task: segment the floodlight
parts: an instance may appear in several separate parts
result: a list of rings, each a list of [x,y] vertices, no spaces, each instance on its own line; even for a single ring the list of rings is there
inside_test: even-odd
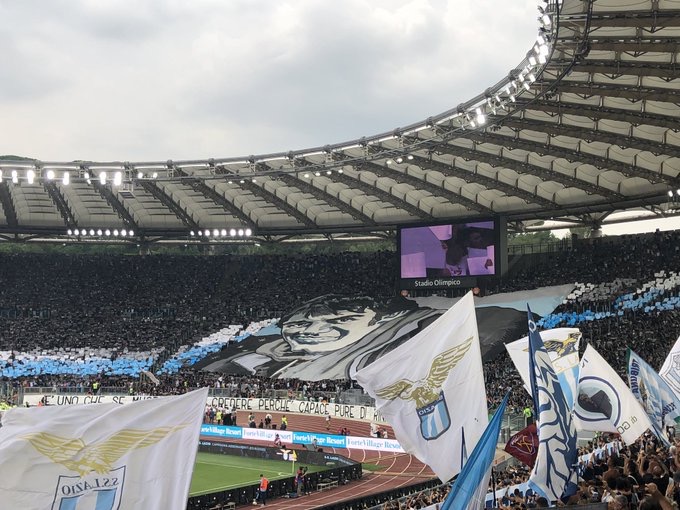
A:
[[[143,172],[139,171],[138,170],[137,177],[138,179],[142,179],[144,176]]]
[[[116,237],[119,235],[119,231],[116,229],[114,229],[113,232],[113,236]]]
[[[99,180],[101,185],[105,185],[106,183],[106,181],[107,175],[105,171],[103,171],[99,173]]]
[[[129,230],[128,232],[128,236],[131,237],[135,236],[134,235],[134,231],[133,230]]]
[[[195,233],[192,229],[190,232],[190,236],[193,236],[191,237],[195,236]]]
[[[11,174],[12,176],[12,182],[15,184],[19,183],[18,182],[18,173],[16,170],[12,170]]]
[[[67,232],[68,235],[71,236],[73,232],[72,233],[72,229],[68,229]]]
[[[76,228],[74,231],[74,235],[78,236],[80,233],[79,229]]]
[[[106,229],[104,233],[105,233],[106,236],[110,236],[111,232],[109,229]]]
[[[97,235],[100,236],[102,236],[103,232],[101,229],[98,229],[97,231]]]
[[[89,231],[89,235],[93,236],[95,235],[95,231],[94,229],[90,229]]]
[[[220,234],[222,237],[226,237],[227,235],[227,230],[225,229],[221,229]]]
[[[53,180],[55,176],[55,175],[54,171],[50,169],[46,173],[46,178],[49,180]]]
[[[233,227],[231,230],[230,228],[229,235],[233,237],[236,235],[236,231]]]
[[[252,234],[252,230],[249,228],[248,227],[245,231],[245,233],[246,237],[250,237]]]
[[[310,174],[309,173],[305,173],[304,176],[304,178],[309,178],[310,176]]]
[[[205,236],[208,237],[210,236],[210,230],[206,229],[204,233]]]
[[[62,181],[63,185],[69,185],[70,183],[70,173],[67,171],[65,171],[63,175]]]
[[[244,235],[244,230],[242,229],[238,229],[238,236],[241,237]]]
[[[397,163],[400,164],[404,161],[403,160],[401,157],[397,157],[396,160]]]
[[[220,233],[218,229],[214,229],[213,232],[213,236],[218,238]]]
[[[344,173],[343,169],[341,168],[336,171],[340,174]]]
[[[479,125],[482,125],[486,123],[486,118],[483,111],[479,106],[476,110],[476,120]]]
[[[120,186],[122,183],[122,172],[118,171],[114,173],[113,185],[116,186]]]
[[[120,232],[122,237],[124,237],[128,234],[127,233],[126,229],[121,229],[121,231]]]
[[[153,172],[152,177],[154,179],[156,179],[158,177],[158,173],[157,172]]]
[[[34,170],[30,169],[26,171],[26,177],[29,184],[34,184],[35,174]]]

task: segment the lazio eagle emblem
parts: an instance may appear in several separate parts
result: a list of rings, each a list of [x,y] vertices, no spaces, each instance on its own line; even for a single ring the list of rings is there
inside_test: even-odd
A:
[[[163,427],[147,430],[138,430],[130,429],[121,431],[100,442],[87,445],[79,438],[66,438],[45,432],[29,434],[23,437],[30,442],[37,451],[49,458],[52,462],[60,464],[82,476],[92,472],[105,473],[112,469],[115,462],[130,450],[148,447],[158,442],[170,434],[187,426],[184,424],[172,427]]]
[[[463,342],[437,355],[432,361],[429,372],[426,377],[415,381],[407,379],[402,379],[376,391],[377,396],[386,400],[402,399],[415,401],[417,414],[420,420],[420,429],[422,437],[426,440],[433,440],[439,437],[450,428],[451,422],[444,394],[441,387],[451,371],[462,359],[469,350],[474,337],[470,337]]]

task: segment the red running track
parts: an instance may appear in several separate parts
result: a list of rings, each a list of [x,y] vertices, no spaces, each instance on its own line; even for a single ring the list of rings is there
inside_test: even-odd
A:
[[[319,509],[331,504],[355,499],[420,483],[435,478],[430,468],[411,455],[405,454],[354,449],[350,450],[330,448],[331,451],[360,462],[378,464],[384,470],[376,473],[365,472],[361,480],[351,482],[347,485],[321,492],[317,492],[294,499],[280,498],[269,500],[266,507],[272,510],[290,510],[294,509],[305,510]],[[331,418],[330,430],[326,430],[326,423],[324,417],[295,414],[287,414],[288,430],[337,434],[342,427],[348,428],[353,436],[370,436],[370,426],[368,422],[338,418]],[[239,411],[237,421],[239,427],[247,424],[248,411]],[[270,413],[279,428],[282,413]],[[256,424],[263,418],[267,412],[254,412]],[[390,438],[394,438],[392,428],[383,424]],[[289,447],[302,448],[302,445],[287,445]],[[274,446],[267,442],[267,446]]]

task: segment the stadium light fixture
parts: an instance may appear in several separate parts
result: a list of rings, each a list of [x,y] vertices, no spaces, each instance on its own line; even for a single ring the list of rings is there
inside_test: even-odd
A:
[[[70,184],[70,173],[67,171],[66,170],[63,174],[62,181],[63,185],[67,186],[68,185]]]
[[[35,179],[35,171],[31,169],[30,169],[26,171],[26,176],[28,183],[29,184],[33,184]]]
[[[486,117],[481,107],[477,107],[479,108],[476,108],[476,122],[480,125],[482,125],[486,123]]]
[[[105,171],[103,171],[99,173],[99,180],[101,185],[105,185],[106,183],[107,175]]]
[[[252,234],[252,230],[249,228],[248,227],[245,231],[245,235],[248,237],[250,237]]]
[[[129,230],[128,232],[128,236],[131,237],[135,236],[134,235],[134,231],[133,230]]]
[[[54,171],[50,169],[51,170],[47,170],[46,175],[46,179],[49,180],[53,180],[55,176],[55,175]]]
[[[158,174],[157,172],[153,172],[152,177],[153,179],[157,179],[158,178]]]
[[[15,184],[19,183],[18,182],[18,174],[17,170],[12,170],[11,174],[12,178],[12,182]]]
[[[106,229],[105,231],[105,235],[108,236],[110,236],[111,232],[109,229]]]
[[[309,173],[305,173],[304,176],[304,178],[309,178],[310,176],[310,174]]]
[[[121,229],[121,231],[120,232],[122,237],[124,237],[128,234],[127,233],[126,229]]]
[[[244,233],[244,230],[243,229],[239,229],[238,232],[239,237],[243,237]]]
[[[144,176],[143,172],[139,171],[137,173],[137,177],[138,179],[142,179]]]
[[[95,235],[95,231],[94,229],[90,229],[89,231],[89,235],[93,236]]]
[[[227,235],[227,230],[225,229],[221,229],[220,234],[222,237],[226,237]]]
[[[72,229],[68,229],[67,232],[68,235],[71,236],[73,232]]]
[[[190,232],[190,236],[193,236],[191,237],[195,236],[195,233],[192,229]]]
[[[119,235],[119,231],[116,229],[114,229],[113,232],[113,236],[116,237]]]
[[[114,174],[113,185],[116,186],[120,186],[122,183],[122,172],[118,171],[117,170]]]
[[[232,229],[230,229],[229,234],[232,238],[233,237],[236,235],[236,231],[233,227]]]
[[[343,174],[344,172],[342,168],[341,168],[336,171],[340,174]]]
[[[97,235],[100,236],[102,236],[103,232],[101,229],[98,229],[97,231]]]
[[[213,232],[213,237],[219,237],[220,233],[221,232],[217,229],[214,229]]]
[[[204,232],[204,235],[207,237],[211,236],[210,235],[210,230],[206,229]]]
[[[74,235],[77,236],[80,234],[79,228],[78,230],[77,227],[74,231]]]

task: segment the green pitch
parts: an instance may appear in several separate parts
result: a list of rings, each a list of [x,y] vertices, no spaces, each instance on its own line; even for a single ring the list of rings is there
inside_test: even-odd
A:
[[[292,476],[300,464],[286,461],[267,460],[228,455],[199,452],[197,456],[190,488],[190,496],[195,496],[232,489],[238,487],[259,483],[259,475],[264,474],[270,481]],[[323,466],[313,466],[305,465],[310,473],[325,470]]]

